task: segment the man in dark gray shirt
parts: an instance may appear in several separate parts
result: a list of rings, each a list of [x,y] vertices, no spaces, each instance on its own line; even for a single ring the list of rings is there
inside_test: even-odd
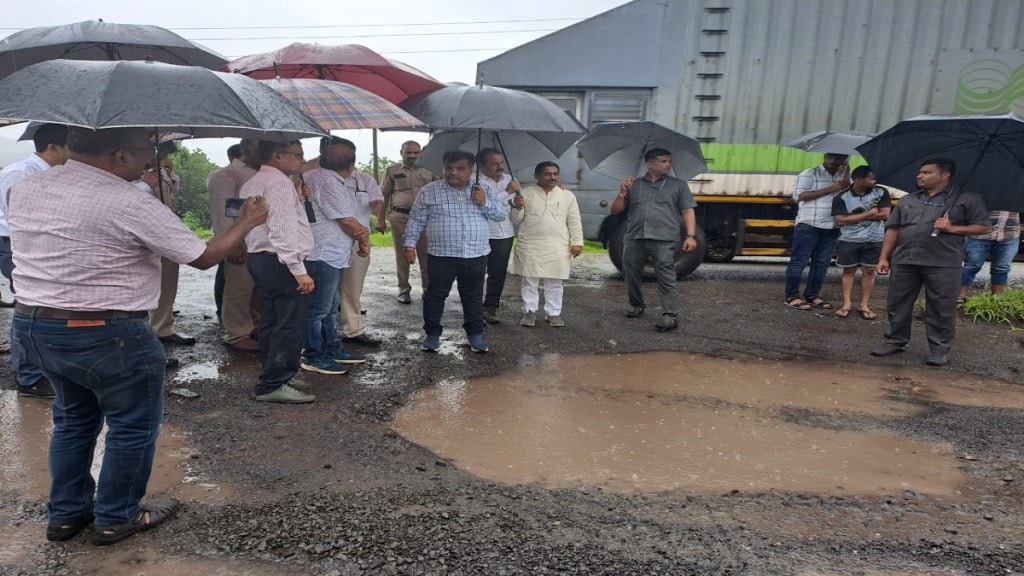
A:
[[[682,250],[691,251],[697,248],[696,233],[695,202],[685,181],[670,176],[672,158],[669,150],[656,148],[647,151],[644,157],[648,171],[646,175],[639,179],[628,177],[622,181],[618,194],[610,209],[612,215],[616,215],[626,211],[627,215],[623,256],[623,274],[626,280],[630,307],[626,313],[627,317],[634,318],[643,315],[645,305],[642,289],[642,274],[646,257],[651,255],[656,270],[662,313],[661,319],[654,327],[659,331],[675,330],[678,326],[678,295],[675,259],[683,235]]]
[[[953,190],[950,185],[955,172],[955,164],[952,160],[941,158],[923,161],[917,179],[919,190],[902,198],[886,222],[886,231],[877,268],[878,275],[891,273],[888,290],[888,316],[890,324],[885,343],[871,350],[873,356],[887,356],[904,351],[910,339],[914,305],[923,284],[927,300],[925,316],[926,330],[930,351],[925,363],[930,366],[945,366],[955,337],[956,302],[964,253],[964,237],[970,235],[982,234],[988,231],[988,212],[980,196],[966,191]]]

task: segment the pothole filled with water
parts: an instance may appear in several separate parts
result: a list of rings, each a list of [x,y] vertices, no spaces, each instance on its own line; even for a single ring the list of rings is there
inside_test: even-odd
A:
[[[905,490],[951,496],[966,479],[949,443],[919,441],[878,426],[826,426],[828,419],[877,422],[914,416],[925,409],[910,398],[965,405],[1024,408],[1024,394],[1017,387],[942,371],[909,369],[894,377],[889,367],[768,361],[752,358],[726,359],[681,353],[657,353],[597,356],[526,355],[516,372],[496,377],[465,380],[449,379],[416,393],[396,416],[395,427],[403,436],[483,478],[510,484],[536,483],[549,487],[595,485],[616,492],[676,490],[699,491],[760,491],[772,489],[822,493],[881,494]]]

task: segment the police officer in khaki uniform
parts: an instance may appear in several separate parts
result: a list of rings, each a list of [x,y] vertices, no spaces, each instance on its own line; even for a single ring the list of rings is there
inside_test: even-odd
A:
[[[396,257],[396,267],[399,291],[397,302],[404,304],[411,304],[409,276],[410,265],[405,258],[403,241],[411,207],[421,188],[428,183],[439,180],[439,177],[426,168],[416,165],[422,149],[420,144],[414,141],[406,141],[401,148],[402,164],[387,167],[381,189],[386,207],[389,203],[392,208],[390,219],[391,229]],[[427,271],[428,261],[426,249],[426,239],[424,235],[419,240],[416,248],[422,286],[425,292],[428,284]]]

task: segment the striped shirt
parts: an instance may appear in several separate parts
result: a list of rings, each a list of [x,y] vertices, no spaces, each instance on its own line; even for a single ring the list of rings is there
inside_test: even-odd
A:
[[[453,189],[443,179],[426,185],[421,189],[412,207],[404,238],[404,247],[414,249],[422,233],[426,231],[428,243],[427,251],[431,256],[465,258],[476,258],[490,253],[488,221],[500,221],[506,218],[506,209],[502,206],[503,202],[490,187],[484,187],[486,194],[486,203],[481,207],[471,200],[473,184],[469,183],[461,189]]]
[[[262,196],[269,207],[269,216],[267,222],[253,229],[246,237],[247,251],[251,253],[266,252],[276,254],[279,260],[295,276],[307,274],[303,261],[313,248],[313,236],[303,203],[298,196],[294,183],[278,169],[265,165],[257,173],[242,186],[238,197],[244,198]]]
[[[313,248],[307,259],[322,262],[339,269],[350,267],[354,239],[345,232],[336,220],[344,218],[356,218],[356,200],[354,194],[346,186],[341,176],[330,170],[319,168],[303,174],[303,178],[310,189],[310,197],[316,219],[311,225],[314,241]]]
[[[174,213],[151,195],[110,172],[70,159],[64,166],[58,166],[16,184],[11,193],[11,228],[18,301],[27,305],[86,311],[114,310],[145,311],[156,309],[159,297],[161,271],[160,256],[181,264],[193,262],[205,252],[206,244],[187,228]]]
[[[798,203],[798,213],[795,220],[795,224],[807,224],[816,228],[829,229],[834,229],[836,226],[832,212],[834,194],[827,194],[813,200],[799,202],[798,197],[805,192],[826,188],[844,179],[844,174],[842,170],[837,170],[836,174],[830,174],[822,164],[805,170],[799,174],[792,195],[793,201]]]

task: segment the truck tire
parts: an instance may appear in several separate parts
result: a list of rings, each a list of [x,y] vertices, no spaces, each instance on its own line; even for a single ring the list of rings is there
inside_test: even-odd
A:
[[[712,263],[727,263],[733,260],[735,253],[735,248],[731,247],[708,247],[705,253],[704,261]]]
[[[693,272],[700,264],[704,258],[706,247],[705,233],[698,225],[696,232],[698,246],[696,250],[689,252],[677,251],[675,263],[677,279],[681,279]],[[622,269],[622,255],[624,247],[624,236],[625,226],[619,226],[610,236],[608,244],[608,252],[613,264],[621,273]],[[655,279],[655,273],[649,262],[645,267],[643,276],[645,281],[651,281]]]

